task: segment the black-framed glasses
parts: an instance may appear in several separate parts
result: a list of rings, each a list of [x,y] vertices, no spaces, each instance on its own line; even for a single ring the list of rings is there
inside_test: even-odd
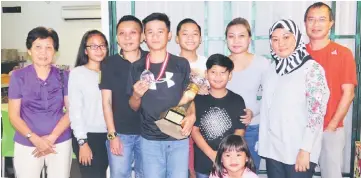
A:
[[[92,50],[96,50],[100,48],[100,49],[104,50],[107,49],[107,45],[88,45],[85,47],[88,47]]]

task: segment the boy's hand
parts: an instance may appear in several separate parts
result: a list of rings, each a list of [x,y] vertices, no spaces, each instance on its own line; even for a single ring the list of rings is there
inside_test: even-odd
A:
[[[196,119],[195,115],[193,114],[188,116],[187,116],[181,121],[182,131],[181,131],[183,136],[189,136],[191,132]]]
[[[207,85],[203,85],[201,86],[200,87],[200,88],[198,92],[199,95],[208,95],[209,93],[208,86]]]
[[[253,112],[249,109],[244,109],[244,110],[246,113],[246,115],[242,116],[241,117],[240,121],[247,126],[251,123],[253,115]]]
[[[149,88],[149,84],[145,81],[137,81],[133,86],[133,96],[137,99],[141,98]]]
[[[211,162],[215,163],[215,160],[217,155],[217,151],[215,151],[213,150],[211,154],[210,153],[209,158],[213,161]]]

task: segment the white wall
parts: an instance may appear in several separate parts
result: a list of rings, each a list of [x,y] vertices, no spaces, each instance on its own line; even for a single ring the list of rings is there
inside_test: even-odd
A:
[[[63,64],[73,66],[75,62],[76,57],[81,38],[86,31],[92,29],[96,29],[101,30],[101,21],[99,20],[64,21],[61,17],[61,7],[71,5],[100,5],[100,2],[92,1],[94,2],[62,2],[54,1],[20,2],[12,1],[4,2],[0,2],[2,7],[7,6],[21,6],[22,13],[1,13],[1,48],[6,49],[15,48],[22,52],[26,51],[25,43],[28,32],[32,29],[38,26],[43,26],[55,29],[59,36],[60,47],[57,56],[56,64]]]
[[[101,1],[101,25],[102,31],[106,37],[109,42],[109,10],[108,1]]]

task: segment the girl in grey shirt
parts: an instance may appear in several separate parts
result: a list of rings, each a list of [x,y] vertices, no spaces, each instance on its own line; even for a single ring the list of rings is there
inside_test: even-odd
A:
[[[92,30],[85,33],[80,44],[79,50],[75,67],[70,73],[68,86],[69,104],[69,115],[74,136],[73,139],[73,148],[78,160],[80,164],[80,169],[82,177],[93,178],[106,178],[106,170],[108,166],[108,161],[107,150],[105,144],[107,132],[102,106],[102,99],[101,92],[99,88],[100,70],[101,63],[108,54],[108,43],[104,35],[97,30]]]
[[[253,112],[253,119],[249,122],[242,120],[247,126],[245,137],[247,143],[257,170],[258,171],[261,159],[257,150],[259,130],[259,114],[260,104],[257,97],[260,89],[261,89],[261,82],[262,76],[270,64],[269,60],[268,60],[263,57],[249,53],[248,50],[251,40],[251,32],[249,24],[247,20],[242,18],[235,18],[227,26],[225,36],[226,34],[227,44],[231,53],[230,57],[233,62],[235,67],[232,73],[232,79],[228,82],[227,88],[240,95],[243,97],[247,108]]]

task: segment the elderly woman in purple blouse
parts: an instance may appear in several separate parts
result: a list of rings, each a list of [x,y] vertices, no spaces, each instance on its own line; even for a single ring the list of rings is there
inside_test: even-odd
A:
[[[16,131],[14,139],[15,143],[14,148],[14,166],[17,178],[39,178],[42,169],[45,163],[47,167],[48,178],[69,178],[72,154],[70,122],[68,114],[63,112],[63,107],[68,105],[67,94],[68,73],[64,72],[57,68],[51,65],[56,53],[59,48],[59,41],[57,33],[53,30],[42,27],[38,27],[31,30],[28,34],[26,41],[26,46],[31,57],[33,64],[13,72],[10,79],[9,92],[9,112],[10,120]]]

